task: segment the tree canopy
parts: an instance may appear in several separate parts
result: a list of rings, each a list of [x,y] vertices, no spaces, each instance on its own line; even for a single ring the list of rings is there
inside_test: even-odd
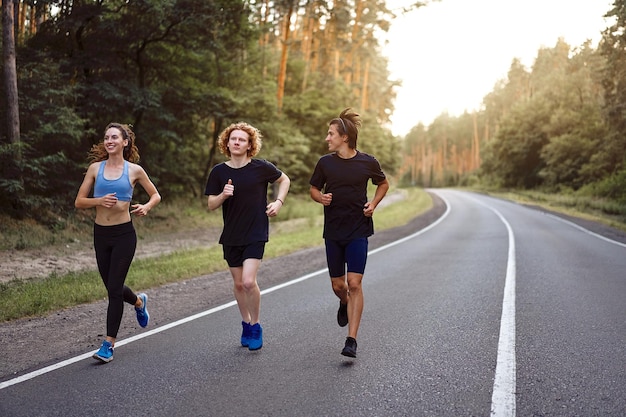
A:
[[[482,181],[503,187],[540,188],[551,190],[578,190],[626,202],[626,0],[615,0],[606,15],[611,22],[596,49],[588,42],[575,47],[558,38],[554,46],[540,48],[530,69],[514,58],[507,76],[483,97],[482,109],[455,117],[444,112],[428,126],[419,123],[401,140],[393,136],[389,128],[398,81],[391,79],[379,39],[397,17],[384,0],[138,0],[80,0],[4,1],[3,12],[3,72],[1,117],[8,122],[0,124],[0,214],[32,217],[45,222],[70,210],[87,162],[87,153],[110,121],[133,124],[143,165],[165,198],[181,196],[201,197],[210,167],[223,160],[215,145],[219,132],[232,122],[246,121],[261,129],[265,144],[259,156],[275,163],[291,177],[293,192],[306,192],[315,161],[327,151],[324,139],[328,121],[350,106],[363,116],[364,124],[359,136],[359,149],[376,155],[386,173],[407,185],[446,186]],[[428,2],[410,2],[413,10]]]
[[[359,138],[359,148],[376,154],[390,175],[397,169],[397,141],[388,129],[397,83],[390,78],[377,34],[387,30],[394,16],[383,1],[245,0],[54,0],[33,2],[24,0],[15,3],[15,23],[20,136],[16,141],[10,138],[7,123],[0,126],[0,213],[33,217],[44,221],[70,209],[86,166],[88,149],[101,139],[104,127],[112,120],[133,125],[143,165],[164,196],[202,196],[209,169],[223,158],[214,146],[219,132],[232,122],[245,120],[262,130],[265,146],[259,156],[275,163],[291,177],[294,192],[308,190],[308,180],[317,158],[326,152],[324,138],[328,122],[347,106],[361,113],[365,124]],[[0,107],[0,116],[7,121],[7,106]],[[21,150],[21,159],[16,162],[15,149]],[[7,97],[6,82],[0,92]]]

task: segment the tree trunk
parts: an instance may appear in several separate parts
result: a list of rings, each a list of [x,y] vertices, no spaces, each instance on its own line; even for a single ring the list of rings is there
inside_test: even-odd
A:
[[[290,33],[291,30],[290,25],[291,17],[293,13],[294,5],[292,0],[289,4],[288,12],[285,17],[284,31],[283,38],[279,72],[278,77],[278,91],[277,95],[278,111],[279,115],[282,111],[282,108],[284,95],[284,91],[286,79],[287,63]]]
[[[369,106],[368,97],[369,93],[368,88],[369,88],[370,62],[369,57],[367,59],[363,76],[361,95],[361,106],[360,110],[364,112],[368,110]]]
[[[212,135],[209,153],[209,157],[207,163],[205,167],[204,176],[205,181],[215,163],[215,159],[216,153],[218,149],[218,144],[219,134],[221,133],[223,124],[223,117],[216,117],[213,123]],[[202,187],[205,184],[201,184]],[[201,191],[204,192],[203,188]]]
[[[365,1],[357,1],[355,7],[356,5],[355,15],[350,38],[350,49],[344,58],[340,72],[341,72],[345,69],[344,81],[347,85],[351,85],[354,80],[354,68],[353,68],[357,51],[362,41],[360,35],[361,21],[365,5]]]
[[[301,92],[306,91],[307,86],[308,76],[311,71],[311,60],[313,48],[314,37],[314,33],[319,23],[315,18],[314,13],[314,5],[309,3],[303,20],[303,24],[301,44],[301,53],[305,64],[301,88]]]
[[[26,37],[26,30],[25,26],[26,18],[26,12],[27,8],[26,5],[22,5],[22,7],[17,12],[18,18],[16,23],[17,27],[15,28],[17,33],[17,38],[16,42],[21,45],[24,41]]]
[[[3,18],[2,22],[3,32],[3,52],[4,80],[6,95],[7,125],[7,134],[10,144],[20,144],[20,128],[16,60],[15,37],[15,19],[14,8],[16,0],[2,0],[2,4]],[[21,156],[20,147],[16,145],[16,161],[21,167]]]
[[[21,207],[23,201],[24,187],[22,164],[22,156],[20,138],[20,127],[16,61],[15,30],[16,10],[15,5],[18,0],[2,0],[2,24],[3,32],[2,36],[3,48],[4,81],[7,119],[6,131],[9,144],[12,153],[10,159],[5,161],[4,171],[8,180],[16,183],[7,199],[12,202],[13,208],[18,214],[22,212]]]
[[[473,113],[473,128],[472,155],[472,163],[470,167],[471,171],[477,170],[480,166],[480,140],[478,130],[477,113],[475,110]]]
[[[262,76],[265,80],[267,76],[267,64],[266,60],[269,41],[269,32],[266,28],[260,40],[260,44],[262,56]],[[261,18],[261,27],[265,28],[267,24],[269,13],[269,0],[265,0],[264,5],[263,14]]]

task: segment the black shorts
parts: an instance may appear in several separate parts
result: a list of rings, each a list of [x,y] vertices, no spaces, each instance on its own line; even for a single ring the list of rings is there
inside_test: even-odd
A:
[[[359,238],[351,240],[340,241],[325,239],[327,262],[330,278],[344,277],[346,271],[360,274],[364,274],[368,251],[368,238]]]
[[[264,254],[265,242],[257,242],[243,246],[231,246],[223,245],[224,258],[230,267],[242,267],[244,260],[252,258],[253,259],[262,259]]]

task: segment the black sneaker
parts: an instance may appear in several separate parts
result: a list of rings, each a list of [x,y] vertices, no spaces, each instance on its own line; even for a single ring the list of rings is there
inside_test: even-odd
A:
[[[356,358],[357,342],[354,338],[350,337],[347,337],[346,340],[345,345],[341,353],[343,355],[349,357]]]
[[[340,305],[337,314],[337,321],[340,327],[345,327],[348,323],[347,304],[344,304],[340,302]]]

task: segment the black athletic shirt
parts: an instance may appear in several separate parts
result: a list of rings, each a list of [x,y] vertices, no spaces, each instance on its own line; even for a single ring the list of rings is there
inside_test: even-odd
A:
[[[267,242],[269,233],[269,220],[266,214],[268,184],[276,181],[283,173],[272,164],[266,160],[252,159],[248,164],[240,168],[233,168],[224,163],[216,165],[210,172],[205,191],[205,195],[219,195],[223,190],[225,184],[231,179],[234,187],[234,195],[223,202],[222,207],[224,226],[219,243],[229,246],[244,246],[258,242]]]
[[[325,193],[332,193],[332,203],[328,206],[324,206],[324,227],[323,238],[333,240],[349,240],[371,236],[374,232],[372,217],[366,217],[363,213],[364,206],[367,201],[367,185],[369,178],[376,186],[386,178],[376,158],[368,154],[357,151],[356,155],[349,159],[343,159],[333,153],[322,156],[319,160],[310,179],[310,184]]]

